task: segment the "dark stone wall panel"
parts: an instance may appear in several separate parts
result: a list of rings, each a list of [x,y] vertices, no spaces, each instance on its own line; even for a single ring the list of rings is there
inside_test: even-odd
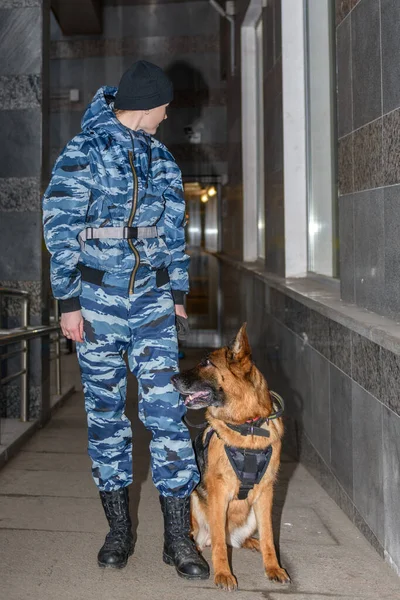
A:
[[[130,55],[145,58],[159,54],[166,54],[173,59],[174,55],[190,53],[219,53],[219,36],[214,35],[206,36],[184,36],[172,37],[162,36],[139,38],[132,37],[108,39],[91,39],[64,41],[52,41],[51,46],[51,59],[81,58],[99,56],[105,57]]]
[[[0,128],[2,140],[0,147],[0,177],[34,177],[40,172],[41,166],[41,131],[42,115],[40,110],[33,110],[17,111],[0,111]]]
[[[41,58],[42,54],[41,39],[41,12],[39,8],[25,8],[9,10],[0,7],[0,75],[40,74],[41,70]]]
[[[40,189],[40,179],[33,177],[23,177],[19,178],[0,178],[0,213],[5,212],[33,212],[40,211],[41,204]]]
[[[41,104],[42,89],[41,78],[39,75],[30,75],[4,76],[0,76],[0,110],[20,110],[40,108]]]

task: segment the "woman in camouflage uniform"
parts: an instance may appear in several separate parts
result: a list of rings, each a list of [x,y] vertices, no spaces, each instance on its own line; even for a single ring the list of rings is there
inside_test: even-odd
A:
[[[169,380],[178,372],[178,350],[175,317],[186,318],[183,301],[188,289],[188,257],[185,253],[184,217],[185,211],[181,173],[174,159],[165,146],[153,137],[159,124],[166,118],[166,109],[173,96],[172,84],[160,67],[140,60],[124,74],[117,89],[108,87],[99,89],[83,117],[82,132],[70,141],[56,162],[43,202],[45,242],[51,255],[51,282],[54,295],[60,302],[62,331],[68,338],[76,341],[88,419],[89,453],[93,463],[93,476],[111,529],[97,557],[100,566],[124,567],[133,551],[133,539],[129,514],[128,486],[132,481],[132,435],[130,423],[125,414],[126,390],[126,368],[123,356],[127,354],[129,366],[139,381],[139,417],[153,434],[150,445],[152,476],[160,495],[165,527],[164,561],[175,566],[180,575],[187,578],[208,578],[208,565],[198,552],[189,534],[189,496],[199,479],[189,433],[182,420],[186,408]]]

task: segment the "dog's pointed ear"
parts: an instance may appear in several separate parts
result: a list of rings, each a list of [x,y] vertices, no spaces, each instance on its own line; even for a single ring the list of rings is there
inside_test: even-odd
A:
[[[246,329],[247,323],[244,323],[240,329],[236,337],[231,344],[229,349],[230,349],[232,360],[236,360],[239,361],[246,357],[251,357],[251,349],[248,338]]]

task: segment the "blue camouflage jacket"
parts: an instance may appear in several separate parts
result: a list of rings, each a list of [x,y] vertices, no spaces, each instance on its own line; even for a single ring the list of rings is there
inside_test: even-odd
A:
[[[139,265],[146,265],[152,269],[168,268],[175,303],[182,303],[184,294],[188,291],[188,274],[189,258],[185,253],[185,206],[181,173],[173,157],[162,143],[142,131],[132,131],[119,122],[111,108],[117,88],[105,87],[99,89],[85,113],[82,122],[82,132],[69,142],[55,163],[50,183],[43,197],[43,220],[45,243],[51,255],[50,275],[54,297],[60,300],[61,310],[65,312],[80,309],[81,276],[77,263],[108,272],[131,273],[129,291],[133,292],[134,278]],[[116,239],[87,239],[82,248],[77,235],[87,227],[155,226],[163,228],[161,237],[134,240]]]

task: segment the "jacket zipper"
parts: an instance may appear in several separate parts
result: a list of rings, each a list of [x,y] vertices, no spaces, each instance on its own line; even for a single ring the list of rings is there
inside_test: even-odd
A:
[[[129,160],[132,171],[134,183],[133,188],[133,197],[131,213],[128,222],[128,226],[131,227],[134,219],[137,207],[138,189],[138,183],[136,171],[133,162],[133,152],[129,150]],[[134,289],[135,277],[140,264],[140,256],[131,239],[128,239],[128,243],[135,256],[136,262],[130,278],[129,287],[129,293],[130,295],[134,293]]]

